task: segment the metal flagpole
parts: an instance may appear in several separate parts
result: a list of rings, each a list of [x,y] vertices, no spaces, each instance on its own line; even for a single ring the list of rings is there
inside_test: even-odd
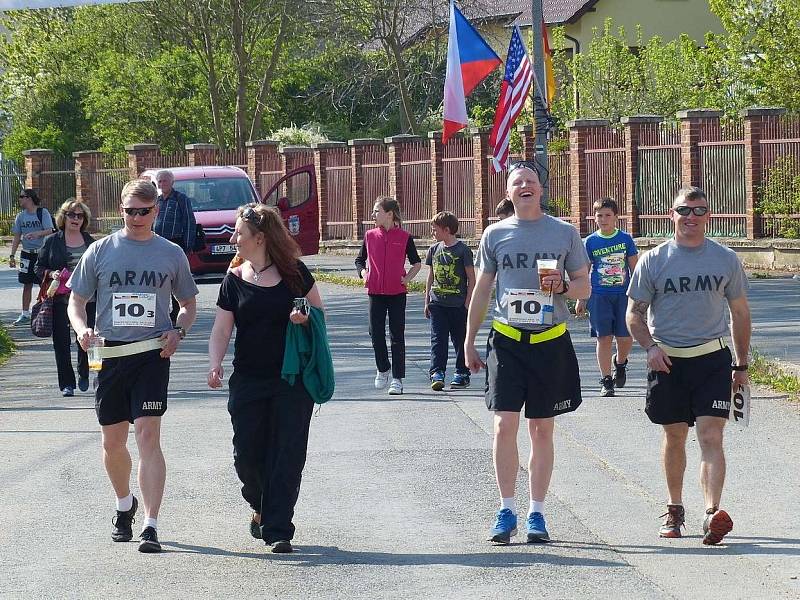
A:
[[[543,187],[542,203],[545,207],[548,203],[549,173],[549,164],[547,152],[547,135],[549,127],[549,119],[545,91],[542,86],[546,85],[546,81],[542,32],[543,15],[542,0],[532,0],[532,21],[531,26],[533,46],[532,51],[534,76],[539,85],[533,86],[534,115],[535,147],[535,162],[540,168]]]

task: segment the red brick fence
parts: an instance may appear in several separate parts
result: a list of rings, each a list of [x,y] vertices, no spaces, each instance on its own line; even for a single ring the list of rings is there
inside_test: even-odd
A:
[[[320,228],[323,239],[357,239],[372,222],[370,213],[375,196],[386,194],[399,198],[407,226],[415,236],[428,235],[430,217],[440,210],[450,210],[460,217],[463,237],[478,236],[493,219],[493,207],[504,196],[505,174],[492,172],[487,129],[474,129],[443,146],[438,131],[425,137],[403,136],[324,143],[309,147],[279,147],[277,142],[266,140],[249,142],[243,151],[224,151],[211,144],[190,144],[183,153],[162,154],[156,144],[127,145],[125,156],[110,157],[95,151],[75,152],[71,165],[48,150],[26,151],[26,181],[54,206],[68,196],[78,195],[99,217],[96,227],[104,230],[116,219],[119,191],[123,182],[149,168],[194,165],[237,165],[243,167],[262,194],[285,173],[303,165],[315,165],[320,201]],[[793,175],[800,195],[800,118],[777,108],[753,108],[742,111],[740,121],[723,121],[718,110],[682,110],[675,121],[665,121],[661,116],[641,115],[624,118],[618,128],[602,120],[572,121],[560,145],[567,149],[550,153],[548,184],[550,212],[577,225],[583,235],[593,230],[591,204],[598,197],[613,196],[621,206],[619,225],[636,236],[662,237],[671,233],[667,212],[680,185],[699,185],[708,192],[713,213],[709,232],[715,236],[751,238],[780,236],[787,226],[800,226],[800,197],[787,188],[784,209],[773,215],[760,215],[756,209],[763,188],[778,164]],[[534,141],[531,127],[521,127],[522,153],[514,158],[534,159]]]

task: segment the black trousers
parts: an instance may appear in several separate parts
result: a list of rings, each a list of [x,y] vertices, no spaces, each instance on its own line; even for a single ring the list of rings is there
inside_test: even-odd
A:
[[[298,498],[302,474],[306,458],[310,421],[314,404],[300,380],[292,386],[282,379],[268,379],[244,375],[235,371],[230,379],[228,408],[233,428],[234,465],[242,486],[242,495],[254,511],[260,513],[262,539],[268,544],[281,540],[292,540],[295,530],[293,522],[294,508]]]
[[[405,377],[405,341],[404,336],[406,301],[408,296],[404,293],[396,295],[369,295],[369,331],[374,351],[377,369],[382,372],[386,372],[391,368],[393,378],[401,379]],[[386,320],[388,314],[392,361],[390,364],[386,341]]]
[[[465,365],[465,356],[464,345],[466,334],[467,310],[465,306],[452,307],[430,304],[431,352],[430,374],[439,371],[444,373],[448,362],[449,346],[449,337],[452,341],[456,354],[455,373],[469,376],[470,372]]]
[[[52,339],[57,369],[59,390],[67,387],[76,388],[76,380],[71,357],[71,346],[73,337],[67,313],[67,303],[59,302],[53,302],[53,330]],[[79,377],[88,377],[89,372],[87,355],[76,341],[78,371]],[[94,302],[86,304],[87,318],[87,325],[92,328],[95,323],[96,304]]]

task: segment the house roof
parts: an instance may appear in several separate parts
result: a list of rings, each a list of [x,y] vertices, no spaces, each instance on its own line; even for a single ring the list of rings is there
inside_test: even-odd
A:
[[[545,24],[558,24],[574,22],[595,5],[600,0],[542,0]],[[520,25],[530,25],[531,19],[531,0],[500,0],[491,11],[496,16],[515,13],[519,15],[514,23]]]

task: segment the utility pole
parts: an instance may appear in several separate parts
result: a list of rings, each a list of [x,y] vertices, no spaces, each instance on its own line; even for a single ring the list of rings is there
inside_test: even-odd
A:
[[[549,190],[549,164],[547,150],[547,137],[549,126],[549,120],[546,107],[545,87],[546,83],[542,32],[543,22],[543,15],[542,0],[532,0],[532,21],[531,26],[533,45],[533,68],[537,84],[533,88],[534,119],[535,141],[535,162],[540,167],[539,171],[542,175],[543,192],[541,201],[544,206],[548,204]]]

